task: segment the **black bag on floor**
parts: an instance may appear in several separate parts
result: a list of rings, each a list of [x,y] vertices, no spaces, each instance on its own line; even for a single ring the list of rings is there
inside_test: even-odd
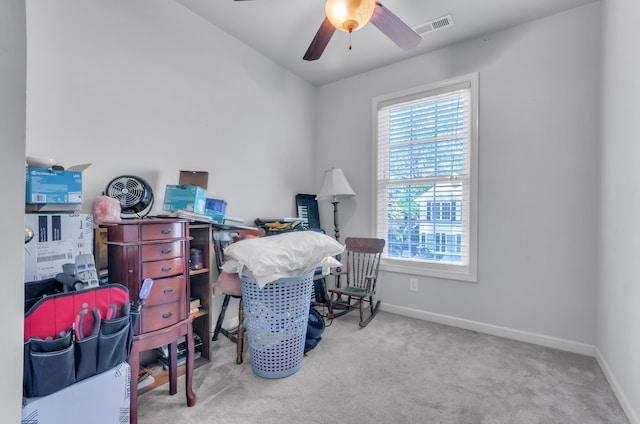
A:
[[[312,307],[310,307],[309,312],[309,317],[306,335],[304,354],[316,347],[322,338],[321,336],[324,331],[325,327],[324,319],[321,314]]]

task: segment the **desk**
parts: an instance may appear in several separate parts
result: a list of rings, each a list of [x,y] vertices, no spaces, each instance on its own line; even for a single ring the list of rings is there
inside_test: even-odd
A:
[[[137,424],[137,395],[136,384],[139,367],[140,352],[151,349],[163,346],[168,344],[169,362],[169,394],[174,396],[177,392],[177,341],[181,336],[185,336],[187,343],[185,379],[185,392],[188,406],[194,406],[196,402],[196,396],[192,389],[192,382],[194,347],[192,327],[193,315],[188,318],[168,327],[135,336],[131,353],[127,361],[131,369],[130,422],[132,424]]]

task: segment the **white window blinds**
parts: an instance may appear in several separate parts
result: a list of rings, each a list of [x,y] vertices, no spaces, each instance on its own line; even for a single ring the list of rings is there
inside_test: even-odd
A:
[[[418,263],[434,269],[448,269],[459,278],[459,273],[468,274],[469,268],[475,261],[475,238],[474,234],[476,202],[472,187],[476,187],[475,176],[475,103],[473,99],[473,78],[467,78],[432,88],[424,87],[404,95],[376,100],[375,109],[377,122],[376,137],[376,178],[374,182],[376,203],[376,235],[387,240],[385,258],[396,261],[399,266]]]

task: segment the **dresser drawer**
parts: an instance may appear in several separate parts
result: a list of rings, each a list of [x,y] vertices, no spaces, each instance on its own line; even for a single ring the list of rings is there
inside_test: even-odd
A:
[[[184,273],[184,258],[180,257],[166,260],[149,262],[144,262],[141,264],[142,272],[142,278],[150,278],[154,279],[167,277],[182,274]]]
[[[141,258],[143,262],[154,261],[179,257],[184,257],[184,241],[174,241],[163,243],[145,244],[141,246]]]
[[[187,318],[185,302],[181,300],[180,301],[154,306],[145,305],[142,309],[140,319],[140,332],[145,333],[157,330],[169,326]]]
[[[140,226],[140,239],[143,241],[168,239],[177,238],[182,238],[186,237],[186,224],[179,222],[164,222],[162,223],[155,223]]]
[[[146,306],[154,306],[166,303],[170,303],[178,301],[184,298],[186,294],[186,281],[185,277],[181,275],[181,276],[158,279],[155,279],[152,288],[146,301]]]

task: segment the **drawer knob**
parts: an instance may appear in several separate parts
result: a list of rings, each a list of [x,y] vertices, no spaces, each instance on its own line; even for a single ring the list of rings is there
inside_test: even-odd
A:
[[[164,290],[164,294],[168,294],[173,293],[174,289],[172,288],[167,288]]]
[[[172,315],[172,313],[171,312],[167,312],[165,313],[161,316],[165,319],[167,319],[171,317]]]
[[[164,266],[162,269],[163,272],[166,272],[171,271],[172,267],[170,266]]]
[[[172,252],[172,249],[170,248],[163,248],[161,252],[164,254],[168,254]]]
[[[170,234],[172,232],[171,228],[163,228],[161,231],[161,233],[167,235],[165,234]]]

